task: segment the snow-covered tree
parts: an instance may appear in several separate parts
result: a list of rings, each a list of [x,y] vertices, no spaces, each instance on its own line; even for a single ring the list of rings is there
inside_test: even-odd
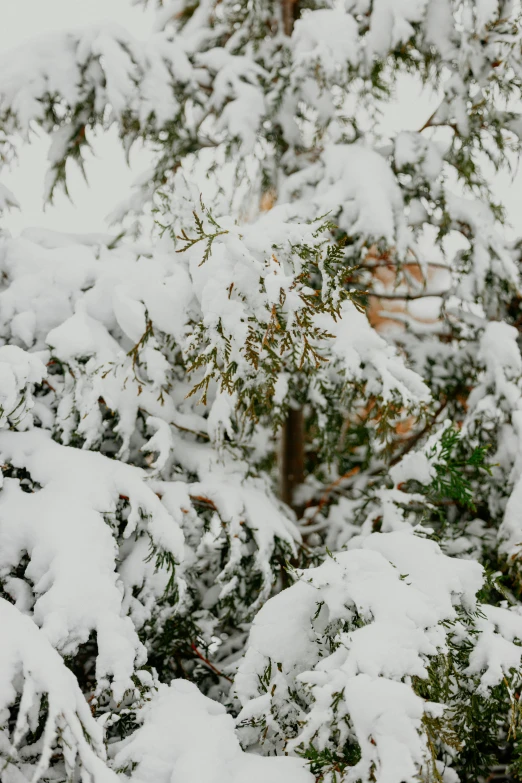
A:
[[[517,164],[521,138],[522,37],[520,4],[509,0],[279,0],[183,2],[158,2],[155,31],[138,42],[121,27],[106,25],[48,36],[3,55],[0,65],[0,124],[3,160],[8,162],[36,127],[51,135],[46,197],[66,186],[70,164],[84,168],[95,133],[115,124],[126,152],[138,141],[149,149],[153,163],[113,215],[118,234],[77,236],[32,230],[0,237],[0,454],[3,482],[0,492],[0,778],[7,783],[89,781],[256,783],[474,781],[501,761],[522,775],[519,698],[522,681],[522,393],[520,244],[509,239],[491,189],[495,170]],[[391,135],[382,114],[403,74],[412,74],[437,96],[437,107],[420,128]],[[0,208],[15,207],[17,199],[2,186]]]

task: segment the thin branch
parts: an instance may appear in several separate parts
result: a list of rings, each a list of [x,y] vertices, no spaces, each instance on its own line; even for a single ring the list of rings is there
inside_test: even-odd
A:
[[[191,502],[209,507],[216,511],[217,511],[217,507],[213,501],[203,496],[193,495],[189,495]]]
[[[178,429],[178,430],[192,434],[205,439],[210,440],[210,436],[206,433],[188,428],[180,425],[174,422],[170,422],[170,424]]]
[[[351,477],[359,473],[360,469],[357,465],[355,467],[336,479],[331,484],[327,486],[322,496],[321,497],[314,513],[307,521],[311,524],[327,502],[330,494],[342,481]],[[305,532],[313,532],[307,530],[305,525]]]
[[[446,325],[438,319],[435,321],[422,321],[408,314],[403,313],[390,310],[380,310],[377,314],[380,318],[395,321],[403,324],[406,328],[411,330],[415,334],[423,335],[427,334],[432,335],[437,335],[447,337],[451,335]]]
[[[413,300],[431,297],[437,297],[442,298],[446,296],[451,292],[448,288],[442,291],[427,291],[415,294],[408,293],[400,294],[393,294],[368,292],[368,296],[374,297],[379,299],[402,300]]]
[[[232,684],[233,680],[229,677],[218,669],[200,652],[195,644],[191,642],[191,648],[195,653],[198,657],[201,660],[217,675],[225,679]]]
[[[432,122],[436,115],[440,107],[439,105],[435,110],[420,129],[419,130],[418,132],[420,133],[427,128],[432,126]]]
[[[417,433],[410,438],[404,448],[390,462],[390,467],[391,467],[398,463],[417,443],[433,426],[439,416],[447,406],[449,399],[445,398],[429,422]]]
[[[456,123],[444,122],[433,122],[434,119],[440,107],[440,104],[424,124],[417,132],[420,133],[426,129],[432,127],[450,127],[458,137],[460,134]]]
[[[364,270],[382,267],[398,267],[403,268],[412,267],[422,267],[419,261],[408,261],[404,262],[396,261],[385,261],[370,264],[364,263],[359,267]],[[450,266],[441,262],[428,261],[424,264],[431,267],[443,269],[449,272],[452,271]]]

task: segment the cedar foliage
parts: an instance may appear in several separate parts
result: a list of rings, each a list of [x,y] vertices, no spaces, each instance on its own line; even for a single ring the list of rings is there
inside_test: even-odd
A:
[[[0,653],[0,768],[3,781],[155,782],[161,778],[226,783],[250,778],[285,783],[360,781],[474,781],[501,761],[520,777],[522,463],[521,459],[520,244],[507,238],[503,210],[492,195],[492,169],[515,166],[520,153],[521,13],[519,2],[479,0],[183,2],[158,2],[157,25],[149,40],[137,41],[118,25],[60,33],[4,55],[0,75],[0,129],[4,161],[14,154],[16,143],[36,126],[51,136],[46,198],[65,188],[71,164],[88,171],[88,151],[96,132],[115,124],[126,153],[140,140],[154,153],[152,166],[114,214],[118,235],[74,236],[34,231],[1,241],[0,346],[0,615],[6,641]],[[412,74],[437,95],[437,107],[418,130],[391,134],[380,116],[403,74]],[[2,186],[0,206],[10,208],[17,200]]]

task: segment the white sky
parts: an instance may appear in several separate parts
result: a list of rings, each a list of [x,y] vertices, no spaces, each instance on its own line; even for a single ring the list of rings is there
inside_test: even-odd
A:
[[[114,129],[98,136],[94,145],[94,155],[88,161],[86,168],[89,184],[85,183],[79,172],[72,167],[68,181],[73,203],[60,193],[55,196],[55,204],[44,209],[42,196],[48,143],[44,136],[21,148],[18,162],[12,171],[2,173],[2,182],[13,191],[21,205],[21,211],[13,211],[2,219],[12,233],[18,233],[23,227],[36,226],[71,232],[103,231],[107,229],[106,216],[127,193],[133,179],[146,164],[147,155],[137,150],[131,160],[132,171],[127,166]],[[130,0],[0,0],[0,51],[4,52],[39,35],[49,31],[79,27],[106,20],[116,21],[125,26],[137,37],[146,37],[151,27],[154,12],[134,6]],[[433,109],[433,98],[409,80],[405,80],[398,91],[397,100],[387,111],[387,120],[396,130],[420,128]],[[498,193],[507,208],[509,222],[522,234],[522,172],[512,181],[507,174],[498,178]]]
[[[2,219],[13,234],[28,226],[35,226],[70,232],[93,232],[107,230],[106,216],[127,193],[134,177],[146,164],[146,156],[136,151],[131,161],[133,172],[128,168],[114,128],[98,136],[94,148],[95,156],[89,157],[86,169],[88,185],[73,164],[71,168],[68,184],[73,203],[59,192],[55,196],[55,204],[43,208],[43,188],[48,142],[44,135],[21,148],[18,163],[11,172],[2,174],[2,182],[13,191],[21,206],[21,211],[15,210]],[[151,27],[154,14],[132,5],[131,0],[0,0],[0,49],[2,53],[39,35],[58,30],[80,27],[103,21],[115,21],[126,27],[137,37],[146,37]]]

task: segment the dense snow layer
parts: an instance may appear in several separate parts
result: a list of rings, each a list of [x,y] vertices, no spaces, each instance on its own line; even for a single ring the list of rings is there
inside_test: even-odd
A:
[[[89,238],[30,231],[18,239],[0,235],[0,458],[4,475],[0,495],[0,623],[6,637],[0,648],[0,746],[2,783],[48,780],[237,783],[312,783],[301,753],[349,764],[342,774],[347,782],[412,783],[434,774],[433,725],[440,765],[452,760],[445,738],[470,698],[487,699],[500,683],[506,709],[518,710],[513,683],[520,672],[522,621],[519,607],[487,606],[476,599],[486,577],[475,557],[487,539],[490,561],[516,570],[522,537],[522,365],[515,326],[521,289],[516,247],[506,242],[484,180],[479,157],[485,150],[497,165],[520,131],[520,47],[516,45],[519,4],[486,0],[349,0],[310,7],[284,36],[277,3],[203,2],[191,7],[177,1],[165,4],[151,40],[139,42],[118,26],[101,25],[32,42],[0,59],[0,123],[7,138],[39,127],[51,135],[47,192],[64,183],[70,160],[81,164],[93,131],[115,124],[127,153],[138,138],[154,147],[153,163],[119,212],[124,221],[154,206],[165,235],[152,245],[101,235]],[[310,504],[302,521],[274,494],[275,440],[270,431],[298,403],[306,412],[312,472],[302,490]],[[420,68],[439,90],[440,103],[422,127],[385,136],[379,123],[381,105],[402,67]],[[446,414],[462,426],[453,454],[467,503],[439,497],[447,525],[439,547],[420,523],[435,510],[434,489],[448,455],[442,455]],[[491,441],[495,443],[491,483],[460,455]],[[383,301],[390,303],[385,319],[409,326],[386,339],[374,329]],[[445,678],[456,667],[444,697],[424,698],[428,675]],[[224,709],[230,680],[241,709],[237,727]],[[198,166],[208,175],[212,211],[199,202]],[[300,554],[319,566],[286,574],[285,564]],[[472,481],[486,519],[473,518],[467,475]],[[15,197],[0,186],[0,210],[14,205]],[[224,161],[236,171],[237,190],[225,181]],[[517,602],[492,576],[487,588]],[[168,682],[148,671],[147,655]],[[494,540],[500,518],[500,560]],[[180,676],[196,679],[208,696]],[[368,316],[357,308],[369,296]]]
[[[46,771],[56,742],[63,748],[67,775],[73,775],[77,761],[82,771],[98,783],[116,783],[117,777],[105,764],[106,755],[102,730],[93,717],[74,675],[65,665],[62,658],[46,637],[29,618],[21,614],[19,610],[0,597],[0,623],[2,630],[2,643],[0,647],[0,715],[3,721],[6,711],[14,702],[19,688],[21,699],[15,727],[10,737],[4,726],[0,732],[0,748],[3,759],[7,757],[7,762],[2,761],[2,780],[6,783],[18,783],[30,780],[36,783]],[[39,710],[43,698],[47,700],[47,714],[44,733],[36,753],[39,758],[36,767],[24,760],[24,754],[19,752],[27,733],[36,731],[39,721]]]
[[[143,709],[140,719],[142,725],[128,741],[124,741],[116,751],[115,762],[118,768],[134,767],[130,778],[133,783],[190,783],[196,779],[212,783],[266,783],[313,783],[314,778],[305,768],[305,763],[295,757],[263,758],[257,755],[243,752],[234,729],[234,722],[222,705],[207,698],[191,683],[184,680],[174,680],[169,686],[161,685],[155,699]]]
[[[145,654],[132,623],[122,612],[122,590],[116,574],[117,548],[104,516],[114,511],[120,495],[128,498],[130,509],[124,537],[132,536],[144,527],[155,542],[181,562],[183,555],[183,534],[154,493],[144,482],[144,473],[137,468],[106,458],[100,454],[64,447],[52,441],[47,433],[35,429],[27,433],[0,433],[0,452],[2,461],[27,470],[41,488],[27,493],[17,479],[5,479],[0,497],[0,573],[8,575],[26,551],[30,561],[24,574],[34,585],[35,601],[33,607],[22,580],[8,578],[6,586],[22,611],[30,612],[53,646],[65,655],[75,654],[79,645],[87,641],[91,632],[96,631],[98,644],[97,677],[100,682],[110,677],[115,698],[120,700],[127,688],[132,687],[131,677],[136,663],[144,663]],[[82,556],[79,563],[76,554],[79,550]]]
[[[369,780],[373,770],[378,783],[398,783],[417,780],[419,769],[429,765],[430,753],[422,723],[424,714],[441,716],[445,705],[425,703],[415,691],[412,678],[426,678],[430,658],[447,652],[449,635],[461,633],[463,618],[477,606],[475,596],[483,581],[482,567],[476,562],[445,557],[436,543],[410,533],[399,532],[352,538],[349,551],[333,554],[318,568],[302,571],[296,584],[268,601],[258,614],[252,628],[247,650],[235,680],[235,689],[243,707],[238,719],[246,742],[260,741],[258,731],[249,726],[267,726],[261,737],[271,749],[295,749],[313,742],[320,750],[329,746],[333,726],[339,727],[338,747],[356,739],[361,749],[361,759],[348,772],[348,780]],[[480,675],[480,687],[485,693],[520,663],[522,649],[512,639],[522,639],[522,616],[504,609],[485,606],[485,613],[478,622],[478,640],[470,658],[469,675]],[[329,648],[325,642],[329,635],[334,642]],[[299,694],[294,705],[290,694]]]

